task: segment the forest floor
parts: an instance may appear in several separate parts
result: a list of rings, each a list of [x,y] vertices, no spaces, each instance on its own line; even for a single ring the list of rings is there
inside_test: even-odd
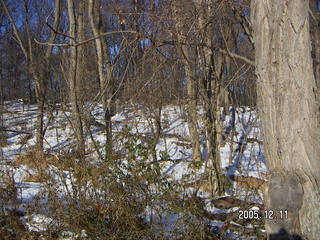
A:
[[[226,114],[223,119],[224,131],[224,141],[220,151],[222,170],[226,176],[232,176],[240,181],[230,181],[232,187],[226,190],[225,195],[218,198],[212,198],[206,187],[209,183],[192,184],[205,173],[206,163],[201,163],[196,166],[192,161],[192,152],[186,116],[181,107],[175,106],[167,106],[162,109],[161,117],[162,133],[155,148],[156,157],[159,162],[160,174],[165,177],[168,181],[185,184],[184,191],[194,194],[205,202],[204,207],[210,223],[213,228],[223,228],[226,223],[225,219],[217,217],[226,214],[239,211],[241,201],[254,202],[250,209],[255,209],[262,205],[263,200],[260,186],[254,187],[266,179],[267,171],[261,138],[260,123],[255,110],[247,107],[237,108],[235,112],[235,132],[231,127],[231,113]],[[62,157],[72,153],[75,145],[70,118],[70,111],[66,108],[61,107],[45,115],[45,125],[47,129],[44,143],[45,153],[51,161],[41,164],[33,161],[32,150],[36,144],[35,131],[35,125],[37,114],[37,109],[35,105],[25,106],[19,101],[5,102],[3,116],[6,141],[0,149],[1,169],[3,176],[10,176],[14,185],[17,189],[17,196],[18,208],[25,212],[21,218],[25,226],[31,231],[41,232],[46,230],[54,222],[53,218],[46,213],[27,211],[28,207],[41,199],[42,203],[49,200],[42,196],[46,185],[39,175],[40,169],[49,171],[54,178],[60,192],[60,197],[72,190],[75,177],[71,170],[58,164]],[[135,138],[134,144],[138,146],[154,136],[154,111],[140,106],[126,108],[112,117],[114,139],[114,148],[119,150],[114,158],[117,160],[127,162],[120,151],[129,136]],[[87,158],[93,162],[99,162],[98,150],[102,156],[105,139],[101,126],[103,122],[103,113],[100,104],[88,104],[87,108],[91,109],[91,119],[95,123],[90,126],[91,137],[87,128],[86,132],[87,136],[86,140]],[[161,218],[155,218],[163,231],[172,232],[176,223],[180,216],[173,212],[161,212]],[[201,133],[201,149],[204,159],[207,154],[203,133]],[[250,239],[247,237],[237,237],[235,229],[229,239]],[[243,226],[235,220],[227,222],[235,228]],[[145,212],[145,219],[150,222],[150,212],[146,207]],[[248,229],[256,227],[249,222],[244,225]],[[199,121],[199,129],[203,129],[203,123]],[[6,201],[5,207],[10,209],[10,203]],[[233,198],[232,203],[223,199]],[[149,158],[144,161],[155,161]],[[200,108],[199,115],[203,114]]]

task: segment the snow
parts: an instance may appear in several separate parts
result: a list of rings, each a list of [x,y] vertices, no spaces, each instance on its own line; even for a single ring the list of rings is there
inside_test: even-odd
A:
[[[34,135],[27,138],[28,134],[18,132],[35,132],[37,108],[33,105],[23,107],[22,101],[5,102],[5,112],[3,117],[5,122],[5,128],[16,131],[7,133],[7,144],[1,148],[1,162],[0,171],[11,172],[18,189],[18,197],[25,205],[40,194],[43,189],[43,183],[24,181],[29,173],[34,174],[37,170],[24,165],[11,167],[17,157],[34,147],[36,140]],[[261,141],[260,123],[254,108],[236,108],[236,134],[220,148],[221,164],[223,171],[229,174],[262,178],[262,174],[268,173],[262,147],[258,142]],[[171,160],[161,162],[161,173],[174,181],[183,179],[189,176],[199,175],[205,171],[205,163],[197,169],[190,167],[192,155],[192,149],[188,145],[190,141],[187,121],[183,109],[176,106],[167,106],[162,108],[162,124],[165,137],[161,137],[156,147],[158,160],[165,157]],[[68,120],[70,112],[59,109],[45,117],[45,126],[49,124],[47,130],[44,144],[45,152],[56,154],[71,151],[73,143],[73,132]],[[153,120],[140,108],[128,108],[124,111],[116,114],[112,119],[114,132],[121,132],[127,127],[131,134],[142,134],[149,137],[153,131]],[[57,191],[60,195],[72,193],[73,176],[71,172],[59,169],[51,164],[46,172],[51,175]],[[44,231],[54,221],[49,217],[36,214],[23,218],[30,231]],[[164,229],[170,232],[180,217],[174,213],[164,213],[159,224],[164,225]],[[102,105],[91,103],[92,109],[91,114],[97,121],[102,123]],[[96,142],[101,144],[105,142],[105,136],[99,127],[92,126],[93,136]],[[225,129],[229,126],[231,119],[231,114],[226,116],[223,122]],[[208,211],[217,213],[223,211],[206,204]],[[86,141],[87,147],[92,146],[92,140],[88,137]],[[241,141],[245,151],[235,151],[240,145]],[[205,151],[205,141],[203,138],[201,147],[203,154]],[[221,226],[222,222],[212,222],[212,226]],[[248,139],[257,139],[257,142],[248,142]],[[97,154],[92,153],[92,159],[97,158]],[[203,111],[200,107],[199,114]],[[198,125],[204,125],[200,121]],[[119,145],[124,144],[120,140]]]
[[[29,231],[36,232],[40,232],[45,231],[54,223],[53,219],[40,214],[33,214],[29,216],[27,216],[22,218],[26,225]]]

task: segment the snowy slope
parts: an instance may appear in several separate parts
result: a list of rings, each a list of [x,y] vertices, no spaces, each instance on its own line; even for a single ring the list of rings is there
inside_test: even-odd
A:
[[[18,157],[30,151],[35,145],[35,125],[37,114],[36,106],[25,106],[19,101],[6,102],[3,116],[5,129],[9,130],[7,134],[7,144],[1,148],[1,169],[3,174],[12,175],[15,183],[18,187],[19,202],[26,205],[42,192],[42,182],[28,182],[28,176],[38,170],[29,166],[15,163]],[[220,148],[222,170],[227,174],[264,178],[267,171],[261,140],[260,124],[255,110],[248,108],[237,108],[236,112],[235,133],[226,134],[225,144]],[[187,178],[193,179],[205,171],[204,164],[198,168],[194,168],[191,163],[192,153],[187,123],[184,111],[176,106],[167,106],[162,109],[162,119],[163,135],[156,146],[157,160],[169,159],[169,161],[160,161],[161,173],[173,181],[177,181]],[[70,109],[65,109],[61,107],[45,116],[45,124],[47,128],[44,145],[46,153],[53,156],[72,151],[74,145],[72,128],[70,124]],[[131,135],[147,137],[152,136],[154,125],[149,113],[141,108],[128,108],[112,117],[113,131],[116,137],[128,129]],[[71,183],[74,177],[70,172],[59,169],[53,165],[49,165],[47,170],[53,175],[57,185],[59,185],[58,190],[62,194],[72,190]],[[33,215],[25,218],[29,229],[40,231],[53,221],[41,215]],[[97,123],[102,123],[102,105],[91,103],[91,115]],[[95,142],[102,146],[105,141],[104,134],[98,126],[90,126]],[[178,216],[174,215],[166,215],[168,226],[172,226],[172,221],[177,221]],[[225,116],[223,123],[226,130],[230,126],[231,114]],[[86,143],[87,149],[94,149],[92,139],[87,136]],[[89,157],[94,160],[98,160],[98,155],[92,150]],[[120,147],[124,143],[119,136],[115,145]],[[207,210],[213,212],[218,212],[220,210],[208,205]],[[205,138],[201,136],[203,154],[205,154]],[[217,222],[212,225],[220,226],[222,222]],[[241,189],[237,194],[241,198]],[[200,120],[199,126],[203,125]]]

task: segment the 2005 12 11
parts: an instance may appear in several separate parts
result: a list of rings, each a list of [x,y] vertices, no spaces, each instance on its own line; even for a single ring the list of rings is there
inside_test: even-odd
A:
[[[288,211],[286,210],[280,210],[276,211],[272,210],[266,210],[262,211],[254,210],[239,210],[238,214],[239,212],[238,218],[246,220],[251,219],[287,219],[288,217]]]

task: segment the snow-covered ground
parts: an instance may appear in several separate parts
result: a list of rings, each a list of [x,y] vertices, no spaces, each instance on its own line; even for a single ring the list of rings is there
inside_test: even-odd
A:
[[[43,183],[29,180],[38,170],[30,165],[25,165],[16,159],[30,151],[36,144],[35,131],[35,126],[37,115],[37,109],[35,105],[25,106],[19,101],[5,102],[3,118],[7,137],[6,143],[1,149],[0,155],[2,172],[13,177],[15,183],[18,188],[18,197],[20,204],[28,205],[43,192]],[[246,107],[236,109],[235,133],[230,132],[231,114],[224,116],[223,123],[226,132],[224,143],[220,150],[222,170],[229,175],[236,175],[248,177],[263,178],[267,172],[266,164],[263,152],[259,121],[255,110]],[[161,121],[163,133],[156,146],[157,158],[160,162],[161,174],[165,176],[172,181],[179,181],[183,179],[194,178],[205,171],[205,162],[196,168],[192,164],[192,152],[187,123],[184,111],[176,106],[167,106],[162,109]],[[74,140],[72,128],[70,124],[70,111],[61,107],[45,116],[45,127],[47,127],[44,144],[45,152],[49,155],[54,157],[64,153],[72,152],[74,145]],[[112,117],[114,135],[119,136],[126,131],[135,136],[152,137],[154,129],[152,114],[141,107],[134,108],[128,108]],[[73,174],[68,171],[49,164],[47,169],[54,177],[61,193],[72,191]],[[91,150],[89,156],[93,161],[98,159],[98,155],[93,149],[94,144],[102,146],[105,141],[104,134],[99,126],[91,126],[92,138],[86,137],[86,147]],[[29,216],[25,216],[23,220],[31,231],[43,231],[47,225],[53,224],[53,220],[43,215],[34,214]],[[101,105],[88,104],[92,106],[91,115],[98,122],[103,123],[102,119],[103,115]],[[166,213],[160,221],[165,221],[167,225],[172,227],[179,217],[173,213]],[[217,213],[223,211],[214,207],[207,200],[206,207],[209,212]],[[232,193],[239,198],[246,198],[242,188],[235,189]],[[201,149],[205,157],[206,153],[205,138],[201,136]],[[123,138],[119,137],[116,141],[115,147],[123,146]],[[212,226],[220,226],[223,222],[212,222]],[[204,125],[199,121],[199,126]],[[198,115],[201,116],[201,109]]]

